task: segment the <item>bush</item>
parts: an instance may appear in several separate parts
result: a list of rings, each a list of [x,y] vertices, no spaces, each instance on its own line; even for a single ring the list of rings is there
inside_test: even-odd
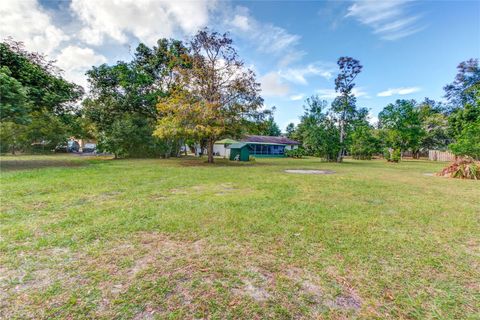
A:
[[[393,150],[391,157],[391,161],[394,162],[398,163],[401,159],[401,153],[399,149],[394,149],[396,150]]]
[[[450,145],[449,147],[454,154],[460,156],[468,156],[480,160],[480,117],[476,122],[465,125],[465,126],[461,132],[456,138],[456,142]]]
[[[154,127],[154,122],[148,119],[133,115],[125,115],[115,120],[109,130],[101,133],[99,136],[97,148],[100,152],[106,152],[113,153],[116,158],[132,158],[155,157],[162,157],[166,158],[172,156],[176,156],[180,153],[181,141],[177,139],[168,140],[155,137],[152,134]]]
[[[438,176],[442,176],[454,178],[467,179],[471,179],[480,180],[480,162],[476,162],[473,158],[469,157],[465,157],[463,158],[459,158],[452,163],[441,171],[442,172],[437,173]]]
[[[401,151],[398,149],[393,149],[391,152],[390,149],[385,149],[383,154],[385,159],[389,162],[393,162],[398,163],[401,159]]]
[[[385,160],[390,161],[390,152],[388,148],[384,149],[383,155],[385,159]]]
[[[285,154],[287,157],[296,158],[301,158],[303,157],[305,153],[303,149],[299,148],[295,149],[289,150],[285,150]]]

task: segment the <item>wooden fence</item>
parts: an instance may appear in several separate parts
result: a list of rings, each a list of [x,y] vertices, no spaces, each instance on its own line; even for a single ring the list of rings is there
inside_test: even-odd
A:
[[[429,150],[429,155],[428,153],[429,160],[434,161],[454,161],[455,159],[455,155],[447,151]]]

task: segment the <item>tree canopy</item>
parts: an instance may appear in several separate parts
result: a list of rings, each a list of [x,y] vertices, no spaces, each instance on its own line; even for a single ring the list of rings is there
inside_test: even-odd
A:
[[[69,136],[74,134],[77,108],[76,102],[83,96],[83,88],[71,82],[65,80],[61,75],[61,70],[55,67],[54,62],[46,59],[44,55],[34,52],[29,52],[25,50],[22,43],[7,39],[0,44],[0,134],[2,151],[9,149],[14,153],[17,148],[26,150],[31,149],[32,143],[42,143],[42,149],[52,149],[57,144],[65,140]]]
[[[205,29],[198,32],[190,42],[188,60],[189,68],[175,68],[176,74],[174,88],[170,94],[160,100],[157,106],[158,111],[161,116],[158,121],[155,135],[162,138],[175,137],[193,137],[199,140],[206,139],[208,146],[208,161],[213,162],[213,148],[214,142],[227,136],[235,136],[239,134],[247,121],[263,120],[265,113],[260,110],[263,100],[260,95],[260,84],[256,82],[256,78],[254,72],[245,67],[243,62],[239,57],[227,34],[221,34]]]
[[[99,147],[118,156],[125,156],[137,157],[157,155],[166,156],[178,154],[180,140],[160,140],[152,136],[156,123],[160,116],[157,111],[156,104],[159,98],[167,96],[171,93],[174,82],[175,74],[180,68],[188,68],[187,49],[181,41],[175,40],[160,39],[154,47],[150,48],[143,44],[139,44],[135,51],[133,60],[129,62],[120,61],[114,65],[108,65],[104,64],[93,68],[86,73],[91,87],[90,93],[83,103],[83,113],[95,126],[100,142]]]
[[[336,162],[342,162],[346,148],[345,141],[347,135],[348,127],[357,112],[356,107],[356,99],[353,93],[353,89],[355,85],[354,81],[363,68],[359,61],[350,57],[340,57],[337,62],[340,71],[335,80],[335,90],[340,95],[333,101],[331,110],[338,123],[339,131],[339,143],[340,147]]]

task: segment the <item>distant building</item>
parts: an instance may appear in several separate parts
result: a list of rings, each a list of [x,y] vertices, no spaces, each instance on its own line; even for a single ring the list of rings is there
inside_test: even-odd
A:
[[[285,150],[291,150],[299,147],[300,143],[294,140],[281,136],[268,136],[248,135],[239,141],[240,142],[247,143],[250,155],[257,157],[283,157],[285,154]]]
[[[286,149],[287,150],[297,149],[300,143],[294,140],[280,136],[269,136],[247,135],[241,139],[235,140],[227,138],[215,142],[213,149],[214,156],[220,156],[226,158],[231,158],[231,153],[232,149],[236,149],[240,143],[242,147],[247,145],[247,148],[243,150],[243,154],[251,155],[257,157],[284,157]],[[195,153],[197,156],[201,154],[201,150],[199,145],[195,145]]]
[[[300,143],[285,137],[279,136],[268,136],[248,135],[243,138],[238,140],[225,139],[215,142],[213,151],[214,155],[232,159],[237,157],[239,160],[248,161],[249,156],[260,157],[284,157],[286,149],[287,150],[297,149]]]

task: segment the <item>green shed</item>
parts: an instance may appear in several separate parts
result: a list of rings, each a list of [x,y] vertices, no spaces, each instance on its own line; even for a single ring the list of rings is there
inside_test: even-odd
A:
[[[250,152],[249,151],[248,144],[246,143],[234,143],[230,145],[226,148],[232,149],[230,151],[230,160],[245,161],[249,161]]]

